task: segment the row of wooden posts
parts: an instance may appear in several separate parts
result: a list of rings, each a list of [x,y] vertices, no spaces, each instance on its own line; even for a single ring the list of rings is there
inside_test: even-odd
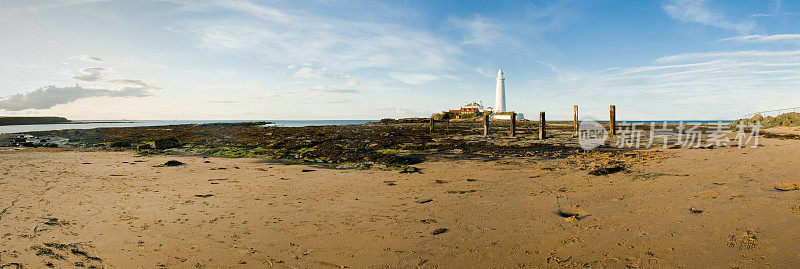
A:
[[[543,111],[539,113],[539,139],[546,139],[546,125],[545,112]],[[615,105],[610,105],[610,117],[609,124],[611,137],[616,135]],[[574,117],[574,135],[576,138],[579,134],[579,128],[578,105],[573,105]],[[516,135],[516,115],[518,114],[512,112],[510,115],[510,127],[509,134],[512,138]],[[489,134],[489,115],[486,113],[483,117],[483,127],[484,131],[483,135],[488,136]],[[430,132],[434,134],[435,128],[435,120],[432,116],[430,119]],[[446,121],[447,127],[445,128],[449,129],[449,121]]]

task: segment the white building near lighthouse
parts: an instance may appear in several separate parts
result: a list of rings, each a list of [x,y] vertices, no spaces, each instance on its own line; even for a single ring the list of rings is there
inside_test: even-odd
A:
[[[496,94],[495,107],[491,109],[493,113],[492,118],[497,119],[511,119],[511,114],[506,108],[505,85],[504,83],[505,79],[504,74],[502,69],[499,69],[497,74],[496,83]],[[522,119],[524,118],[522,113],[517,113],[516,119]]]

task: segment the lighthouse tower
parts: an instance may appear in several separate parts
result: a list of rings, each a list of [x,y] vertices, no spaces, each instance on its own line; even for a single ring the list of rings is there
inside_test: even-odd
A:
[[[496,99],[494,111],[496,113],[502,112],[506,112],[505,91],[504,82],[504,78],[502,69],[499,69],[496,80],[497,80],[496,87]]]

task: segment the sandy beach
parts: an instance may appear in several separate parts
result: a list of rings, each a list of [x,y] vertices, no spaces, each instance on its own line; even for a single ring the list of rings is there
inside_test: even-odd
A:
[[[800,140],[762,139],[760,148],[664,149],[644,151],[627,171],[601,176],[589,175],[581,164],[597,160],[595,155],[578,155],[560,159],[504,158],[492,161],[439,158],[416,165],[421,173],[401,173],[396,170],[341,170],[313,166],[272,163],[260,158],[207,158],[196,156],[140,156],[134,151],[67,149],[0,150],[0,227],[0,265],[34,267],[173,267],[177,268],[264,267],[435,268],[494,267],[798,267],[800,191],[777,191],[774,186],[783,181],[795,182],[800,171]],[[156,167],[174,158],[186,165],[170,167]]]

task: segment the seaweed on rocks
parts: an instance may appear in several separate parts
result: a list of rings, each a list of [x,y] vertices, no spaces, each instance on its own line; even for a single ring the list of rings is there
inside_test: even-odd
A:
[[[492,122],[492,136],[483,136],[482,123],[471,121],[452,121],[446,125],[438,122],[436,131],[431,133],[428,124],[421,119],[414,120],[402,119],[363,124],[296,127],[284,127],[268,126],[263,122],[199,124],[160,126],[31,132],[30,135],[41,137],[48,136],[65,138],[75,145],[84,146],[106,145],[119,141],[126,141],[138,147],[141,155],[164,154],[179,154],[226,157],[264,157],[283,162],[323,164],[339,168],[365,168],[376,167],[397,169],[417,164],[432,158],[475,158],[488,160],[506,157],[565,158],[582,152],[576,142],[571,140],[571,125],[554,123],[551,132],[553,139],[542,141],[535,138],[537,123],[528,121],[518,121],[517,128],[519,135],[515,137],[506,137],[507,122]],[[170,140],[178,148],[162,149],[148,149],[158,141]]]

